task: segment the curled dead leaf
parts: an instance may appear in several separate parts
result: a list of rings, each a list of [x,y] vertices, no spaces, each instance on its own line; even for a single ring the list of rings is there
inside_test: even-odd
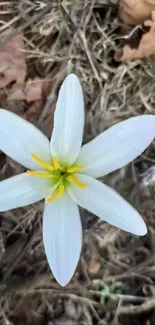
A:
[[[23,35],[22,32],[7,42],[4,46],[0,48],[0,88],[2,88],[6,86],[13,81],[16,81],[21,84],[25,82],[24,81],[26,76],[27,70],[24,52],[21,51],[25,49],[24,48]],[[0,34],[0,39],[8,35],[13,32],[13,28],[10,28]]]
[[[151,18],[152,11],[155,10],[155,0],[119,0],[119,15],[122,20],[126,23],[128,24],[135,25],[143,23],[146,20]]]
[[[155,35],[155,11],[153,11],[152,14],[152,20],[145,21],[144,24],[146,26],[150,27],[150,30],[142,35],[142,37],[137,47],[136,48],[131,45],[133,44],[127,44],[123,47],[117,50],[117,51],[115,54],[115,60],[118,61],[126,61],[136,59],[140,59],[145,57],[154,56],[155,56],[155,41],[154,43]]]
[[[126,61],[136,59],[138,59],[150,56],[155,55],[155,44],[153,41],[155,38],[155,31],[151,31],[143,35],[141,40],[137,49],[135,48],[133,48],[129,45],[128,44],[126,45],[122,48],[117,51],[115,55],[115,60],[118,61]]]

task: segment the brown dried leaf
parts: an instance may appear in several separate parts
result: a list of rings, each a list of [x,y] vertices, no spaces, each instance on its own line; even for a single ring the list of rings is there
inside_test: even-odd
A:
[[[131,48],[128,44],[126,45],[122,48],[117,51],[115,55],[115,60],[118,61],[125,61],[129,60],[138,59],[149,56],[155,55],[155,45],[154,41],[155,37],[155,31],[151,31],[143,35],[139,45],[137,49],[133,48]]]
[[[24,116],[24,118],[30,121],[31,122],[35,120],[40,114],[44,106],[46,96],[44,96],[44,82],[41,78],[36,78],[32,80],[30,79],[28,80],[25,85],[19,84],[17,83],[13,85],[9,92],[8,98],[6,98],[10,101],[19,100],[24,100],[31,103],[31,104]]]
[[[131,44],[128,44],[124,45],[124,47],[118,50],[115,55],[115,60],[118,61],[125,61],[129,60],[138,59],[145,57],[154,56],[155,54],[155,45],[154,41],[155,37],[155,11],[153,12],[152,13],[152,20],[145,21],[144,24],[145,26],[149,26],[150,28],[150,30],[146,33],[143,35],[137,48],[134,48],[129,45]]]
[[[95,236],[91,233],[87,235],[84,242],[84,258],[86,262],[87,266],[88,274],[92,276],[96,275],[100,270],[102,265],[102,261],[99,253],[99,249],[98,244],[95,237]]]
[[[25,87],[24,91],[25,95],[25,98],[27,102],[30,102],[35,101],[41,99],[42,99],[43,91],[43,80],[37,77],[33,79],[34,80],[29,79],[26,84]]]
[[[90,262],[88,266],[88,272],[90,275],[94,275],[98,273],[101,268],[101,260],[99,255],[97,251],[94,250],[92,253]]]
[[[32,102],[32,103],[28,109],[24,116],[28,121],[32,122],[39,117],[42,111],[46,101],[47,93],[48,95],[48,90],[51,84],[51,81],[46,81],[39,78],[36,78],[32,80],[29,80],[26,84],[24,91],[25,95],[25,98],[27,102]]]
[[[35,100],[30,106],[24,115],[24,118],[30,122],[32,122],[37,119],[40,115],[40,114],[42,111],[44,104],[43,99],[39,100],[41,99],[37,100]]]
[[[24,115],[24,118],[31,122],[32,122],[38,118],[43,110],[44,107],[47,99],[47,97],[50,93],[56,76],[59,70],[59,66],[58,66],[53,69],[53,71],[45,78],[47,79],[41,79],[37,77],[33,79],[29,79],[25,84],[26,85],[17,84],[17,83],[13,85],[9,92],[8,99],[9,100],[24,100],[31,104],[30,105]],[[51,134],[51,130],[53,122],[53,116],[55,108],[56,100],[57,99],[53,99],[51,102],[49,99],[49,106],[47,115],[45,120],[42,126],[46,134]]]
[[[146,20],[151,18],[152,11],[155,10],[155,0],[119,0],[119,15],[122,20],[126,23],[128,24],[135,25],[143,23]]]
[[[7,86],[10,82],[15,81],[16,81],[21,84],[24,82],[26,75],[27,71],[25,58],[25,54],[20,50],[24,50],[23,34],[21,33],[14,37],[10,40],[2,47],[0,49],[0,88]],[[9,29],[0,34],[0,39],[9,34],[13,32],[13,29]]]
[[[25,100],[24,87],[22,84],[14,84],[10,90],[8,97],[8,100]]]
[[[32,103],[24,115],[25,119],[26,119],[32,122],[38,118],[42,112],[44,107],[46,103],[47,97],[50,93],[52,88],[53,88],[53,83],[55,82],[55,78],[61,67],[57,66],[56,66],[49,75],[47,75],[46,79],[42,80],[38,78],[35,79],[35,81],[38,80],[38,85],[35,86],[35,83],[33,88],[35,92],[39,96],[40,92],[42,96],[40,100],[37,99],[37,100]],[[56,103],[56,99],[52,101],[48,110],[48,115],[47,113],[46,119],[40,126],[40,127],[45,134],[49,136],[51,135],[51,131],[53,126],[53,117]],[[31,93],[27,94],[27,100],[30,99],[30,94]],[[34,100],[34,96],[33,94],[33,98]],[[39,88],[40,85],[40,90]]]
[[[25,100],[28,102],[33,102],[43,98],[43,89],[44,81],[41,79],[37,77],[32,80],[33,79],[29,79],[25,84],[26,85],[15,83],[10,90],[8,97],[8,100]]]

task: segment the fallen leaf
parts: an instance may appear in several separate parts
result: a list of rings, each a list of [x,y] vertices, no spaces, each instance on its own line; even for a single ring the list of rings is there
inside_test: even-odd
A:
[[[92,253],[90,262],[88,268],[88,272],[90,275],[94,275],[98,273],[101,268],[101,260],[99,254],[98,255],[97,251],[94,250]]]
[[[53,87],[55,80],[55,79],[57,75],[60,70],[60,66],[57,65],[46,77],[46,79],[42,80],[38,78],[38,85],[34,85],[36,84],[34,82],[33,88],[35,93],[39,97],[40,93],[43,96],[38,101],[39,98],[30,105],[28,109],[24,115],[24,118],[31,122],[32,122],[38,118],[42,112],[45,105],[46,104],[47,96],[49,96]],[[46,135],[51,136],[51,132],[53,123],[53,116],[55,108],[56,103],[56,99],[54,99],[50,104],[48,110],[46,118],[41,124],[39,127],[41,128]],[[27,100],[31,98],[32,99],[33,98],[34,100],[34,94],[31,94],[31,97],[29,91],[29,95],[27,92]],[[27,87],[27,89],[32,88],[32,87]],[[41,87],[41,92],[39,88],[39,87]],[[34,79],[37,80],[37,78]]]
[[[13,81],[15,81],[20,84],[24,83],[27,71],[25,56],[24,52],[21,51],[24,50],[23,34],[21,33],[16,36],[15,36],[10,40],[2,47],[0,47],[0,88],[3,88],[9,84]],[[6,36],[13,32],[13,29],[10,28],[0,34],[0,40],[5,36]]]
[[[49,106],[47,112],[46,117],[44,117],[44,121],[42,124],[42,128],[45,129],[45,133],[47,134],[51,133],[52,126],[53,122],[53,116],[55,108],[56,102],[56,95],[55,93],[54,98],[52,94],[52,99],[48,98],[51,92],[53,85],[55,81],[55,78],[61,67],[57,66],[56,66],[49,75],[47,75],[46,79],[42,79],[38,77],[31,79],[27,80],[25,84],[20,84],[16,83],[9,89],[9,93],[7,99],[12,101],[24,100],[28,103],[30,103],[30,104],[23,117],[29,121],[32,122],[36,120],[40,115],[46,103],[47,100],[49,104]],[[50,127],[50,132],[49,130]]]
[[[145,57],[151,56],[155,54],[155,45],[154,41],[155,37],[155,31],[151,31],[143,35],[141,40],[137,49],[135,48],[133,48],[129,45],[128,44],[126,45],[122,48],[117,50],[116,54],[115,55],[115,60],[118,61],[126,61],[135,59],[139,59]]]
[[[92,276],[96,275],[100,270],[102,266],[102,261],[99,253],[99,249],[98,244],[96,241],[96,239],[92,233],[89,233],[86,237],[84,243],[84,257],[87,267],[88,274]]]
[[[29,103],[37,100],[42,99],[43,95],[43,91],[44,85],[43,87],[44,81],[44,80],[37,77],[33,79],[29,79],[25,84],[26,85],[15,83],[9,91],[8,100],[25,100]]]
[[[150,27],[150,30],[142,35],[142,37],[137,48],[132,47],[132,44],[127,44],[123,47],[117,50],[117,51],[115,54],[115,60],[118,61],[126,61],[136,59],[140,59],[145,57],[154,56],[155,54],[155,41],[154,43],[155,35],[155,11],[153,12],[152,13],[152,20],[145,21],[144,24],[146,26]]]
[[[43,95],[43,85],[44,81],[41,79],[37,77],[33,79],[34,80],[30,79],[28,80],[25,86],[24,92],[25,94],[25,98],[27,102],[30,102],[35,101],[39,99],[42,99]]]
[[[46,102],[46,100],[49,88],[51,84],[51,81],[47,81],[39,78],[36,78],[32,80],[29,80],[26,84],[24,91],[25,95],[25,100],[32,103],[29,107],[25,114],[24,113],[24,118],[31,122],[32,122],[37,119],[40,115]]]
[[[15,83],[9,91],[8,98],[6,99],[11,100],[25,100],[24,87],[25,86],[21,84],[17,84]]]
[[[135,25],[143,23],[146,20],[151,18],[152,11],[155,10],[155,0],[119,0],[119,15],[122,20],[126,23],[128,24]]]
[[[41,112],[44,105],[44,101],[39,99],[40,100],[35,100],[29,107],[25,114],[24,113],[24,118],[30,122],[32,122],[37,119],[40,115]]]

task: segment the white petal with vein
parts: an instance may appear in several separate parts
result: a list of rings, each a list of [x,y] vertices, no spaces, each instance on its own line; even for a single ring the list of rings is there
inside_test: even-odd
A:
[[[61,286],[65,286],[69,282],[72,277],[74,273],[79,260],[81,250],[82,242],[82,234],[81,223],[78,208],[76,204],[70,198],[67,194],[65,194],[59,198],[55,201],[51,203],[45,205],[43,220],[43,240],[46,254],[49,265],[52,271],[54,276]]]
[[[77,174],[78,179],[89,186],[85,189],[80,189],[75,185],[73,185],[68,188],[68,192],[72,199],[78,204],[112,225],[137,235],[145,235],[147,231],[146,226],[143,220],[138,212],[126,201],[116,192],[112,189],[106,185],[89,176]]]
[[[144,116],[139,116],[128,119],[113,126],[82,147],[77,161],[76,163],[85,165],[85,169],[83,171],[84,174],[87,174],[96,178],[103,176],[124,166],[129,163],[142,153],[151,143],[155,136],[155,116],[151,115],[142,115]]]
[[[54,127],[51,140],[51,149],[52,155],[57,157],[59,161],[63,161],[70,165],[75,161],[79,153],[82,141],[83,136],[84,120],[84,103],[82,89],[80,83],[78,79],[75,74],[70,74],[65,80],[62,85],[59,94],[58,100],[56,105],[56,109],[54,117]]]
[[[41,169],[43,168],[32,159],[31,154],[34,153],[47,162],[50,162],[51,158],[49,139],[38,129],[33,125],[19,116],[6,110],[0,109],[0,148],[3,152],[14,160],[26,167],[30,169]]]
[[[46,179],[43,179],[39,177],[35,177],[31,176],[26,173],[24,173],[19,175],[11,177],[5,180],[1,181],[0,182],[0,211],[5,211],[29,205],[34,203],[40,200],[46,196],[49,192],[49,187]]]

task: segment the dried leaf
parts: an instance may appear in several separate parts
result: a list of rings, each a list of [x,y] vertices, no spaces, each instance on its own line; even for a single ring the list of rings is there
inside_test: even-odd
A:
[[[24,118],[30,121],[31,122],[35,120],[40,114],[44,106],[45,101],[46,97],[44,94],[44,82],[42,79],[38,78],[34,78],[33,80],[29,79],[26,83],[25,85],[19,84],[17,83],[13,85],[9,92],[8,98],[6,98],[10,101],[16,100],[24,100],[31,103],[31,104],[24,116]]]
[[[24,115],[24,118],[29,121],[32,122],[37,119],[40,115],[40,114],[42,111],[44,104],[43,98],[42,100],[35,100],[30,106]]]
[[[124,45],[124,47],[118,50],[115,55],[115,60],[118,61],[125,61],[129,60],[138,59],[145,57],[154,56],[155,54],[155,41],[154,43],[155,35],[155,12],[152,12],[152,20],[149,20],[145,22],[144,23],[145,26],[149,26],[151,28],[150,29],[147,33],[143,34],[143,35],[137,48],[134,48],[129,44]]]
[[[10,88],[9,94],[7,99],[10,100],[25,100],[24,87],[22,84],[14,84],[11,89]]]
[[[33,79],[34,80],[29,79],[26,84],[25,87],[24,91],[25,95],[25,98],[27,102],[30,102],[35,101],[39,99],[42,99],[43,95],[43,82],[45,82],[41,79],[37,77]]]
[[[42,96],[40,100],[36,99],[28,109],[24,115],[25,119],[32,122],[38,118],[42,112],[46,102],[47,98],[49,95],[53,87],[54,81],[55,83],[55,78],[61,67],[57,66],[56,66],[49,75],[47,75],[46,79],[42,80],[38,78],[36,78],[31,82],[38,80],[38,85],[34,85],[36,84],[34,83],[33,89],[36,95],[39,97],[41,93]],[[48,113],[44,122],[39,126],[46,135],[51,136],[51,132],[53,125],[53,116],[55,108],[56,103],[56,99],[54,99],[51,103],[49,109],[48,108]],[[30,91],[29,94],[27,92],[27,100],[31,98],[31,100],[33,97],[34,100],[34,93],[33,95],[32,93],[30,98]],[[27,87],[28,90],[31,87]]]
[[[122,48],[117,51],[115,55],[115,60],[118,61],[125,61],[129,60],[138,59],[145,57],[150,56],[155,54],[155,45],[154,41],[155,37],[155,31],[151,31],[143,35],[139,45],[137,49],[133,48],[131,48],[128,44],[126,45]]]
[[[86,260],[88,274],[92,276],[96,275],[100,270],[102,266],[102,261],[99,253],[99,249],[98,244],[96,241],[96,239],[92,233],[89,233],[86,237],[84,243],[84,256],[85,262]]]
[[[33,79],[29,79],[25,84],[26,85],[17,84],[17,83],[13,85],[11,89],[9,91],[8,100],[24,100],[31,104],[30,105],[24,115],[24,118],[31,122],[35,121],[40,115],[43,110],[44,107],[47,99],[47,97],[50,93],[54,82],[55,82],[55,77],[60,69],[57,65],[53,70],[46,78],[47,79],[41,79],[37,77]],[[50,134],[51,136],[51,131],[53,123],[53,116],[55,108],[56,100],[57,99],[52,97],[52,101],[51,102],[49,98],[49,106],[46,118],[41,126],[46,134]]]
[[[151,14],[154,9],[155,11],[155,0],[119,0],[119,15],[122,20],[126,23],[128,24],[135,25],[143,23],[146,20],[151,18]]]
[[[25,98],[27,102],[32,102],[32,103],[28,109],[24,116],[24,118],[31,122],[32,122],[37,119],[40,115],[42,111],[46,101],[46,99],[50,85],[51,85],[51,81],[46,81],[39,78],[36,78],[32,80],[29,80],[26,84],[24,91],[25,95]]]
[[[0,88],[7,86],[10,82],[15,81],[16,81],[21,84],[24,82],[26,76],[27,70],[26,65],[25,56],[24,52],[21,51],[24,50],[23,34],[21,33],[14,37],[10,40],[2,47],[0,49]],[[9,34],[14,30],[10,29],[7,30],[0,34],[0,39],[5,36]]]
[[[88,272],[90,275],[94,275],[98,273],[101,268],[101,260],[99,255],[97,251],[94,250],[92,253],[90,262],[88,266]]]
[[[35,77],[37,78],[31,79],[30,79],[24,84],[26,85],[15,83],[10,90],[8,97],[8,100],[25,100],[28,102],[33,102],[43,98],[43,86],[44,82],[42,79]]]

